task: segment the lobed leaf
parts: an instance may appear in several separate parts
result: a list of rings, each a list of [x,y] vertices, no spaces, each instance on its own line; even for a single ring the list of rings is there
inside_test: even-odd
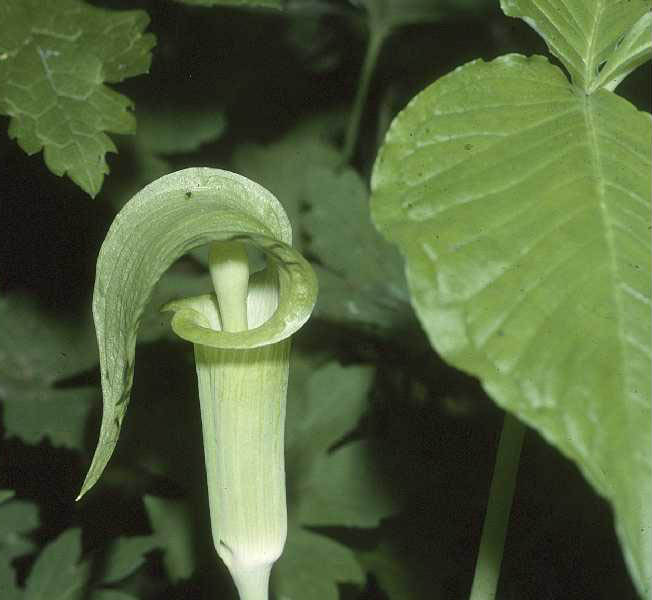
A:
[[[601,89],[589,96],[569,83],[560,70],[541,57],[508,55],[487,63],[477,60],[455,70],[420,93],[394,121],[377,159],[372,179],[372,216],[377,226],[405,255],[413,305],[435,349],[453,365],[478,377],[495,401],[533,427],[577,465],[597,491],[611,501],[626,562],[641,594],[647,594],[650,581],[652,482],[650,415],[650,220],[651,118],[611,92]]]
[[[97,354],[89,323],[85,327],[83,319],[72,320],[56,319],[47,315],[30,298],[20,295],[11,295],[0,298],[0,398],[3,404],[4,425],[8,434],[17,436],[29,443],[37,443],[47,436],[53,444],[76,448],[82,448],[86,421],[97,394],[95,387],[58,387],[58,383],[90,368],[97,363]]]
[[[108,11],[87,5],[79,0],[4,0],[0,7],[0,29],[4,33],[0,42],[0,113],[10,116],[9,134],[30,155],[44,149],[45,164],[56,175],[68,174],[73,181],[93,197],[99,192],[105,174],[109,172],[105,158],[106,152],[115,152],[116,148],[105,132],[132,133],[136,127],[130,100],[106,86],[148,71],[151,59],[150,51],[154,44],[154,36],[142,33],[150,20],[144,11]]]
[[[87,563],[78,564],[81,552],[81,533],[79,529],[68,529],[46,547],[39,555],[27,579],[25,593],[25,598],[31,600],[82,600],[89,573]]]
[[[103,583],[115,583],[129,576],[144,564],[146,554],[159,546],[159,542],[156,536],[144,536],[120,537],[109,545],[106,554],[103,558],[104,566],[101,579]]]
[[[175,107],[166,109],[150,108],[139,113],[137,134],[136,138],[139,145],[154,155],[169,155],[195,152],[204,144],[213,142],[220,138],[226,129],[226,119],[224,114],[212,108],[204,109]]]
[[[190,577],[195,569],[196,563],[196,553],[192,536],[192,520],[188,504],[182,501],[163,498],[155,496],[145,496],[143,500],[152,528],[161,546],[164,550],[163,562],[169,578],[174,582]]]
[[[377,527],[381,519],[398,512],[398,507],[393,498],[383,488],[381,471],[366,440],[356,440],[328,454],[323,454],[315,459],[308,473],[301,482],[297,491],[298,499],[294,518],[299,522],[306,525],[369,528]]]
[[[307,180],[305,201],[310,205],[302,221],[309,239],[307,248],[318,260],[317,272],[320,279],[320,297],[316,307],[315,316],[337,321],[365,325],[375,330],[387,331],[410,318],[409,302],[402,262],[395,248],[385,242],[371,224],[368,215],[368,191],[360,176],[351,168],[340,169],[334,166],[310,165],[305,170]]]
[[[272,573],[272,584],[279,598],[287,600],[302,600],[306,598],[313,600],[339,600],[338,583],[351,582],[361,585],[365,579],[364,573],[351,550],[345,546],[326,537],[310,532],[298,527],[288,526],[288,537],[283,555],[277,562]]]
[[[32,542],[27,539],[26,535],[38,526],[38,511],[36,506],[30,502],[19,500],[10,500],[12,491],[5,491],[5,496],[0,507],[0,563],[7,563],[9,570],[13,571],[9,565],[10,561],[17,557],[27,554],[33,550],[34,546]]]

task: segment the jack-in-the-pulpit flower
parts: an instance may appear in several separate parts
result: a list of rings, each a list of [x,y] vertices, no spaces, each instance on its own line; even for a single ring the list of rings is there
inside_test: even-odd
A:
[[[93,309],[99,347],[104,409],[98,445],[80,497],[98,480],[114,449],[130,395],[138,323],[152,289],[167,267],[192,248],[210,243],[209,266],[215,292],[171,302],[163,308],[174,312],[171,325],[177,336],[194,343],[213,539],[217,551],[231,573],[242,600],[267,600],[270,569],[282,552],[287,530],[284,459],[284,424],[291,335],[307,321],[316,300],[317,286],[313,269],[291,245],[291,227],[282,206],[270,192],[237,174],[206,168],[192,168],[167,175],[150,184],[130,200],[118,214],[105,239],[98,260]],[[262,249],[266,259],[266,267],[250,276],[246,244]]]

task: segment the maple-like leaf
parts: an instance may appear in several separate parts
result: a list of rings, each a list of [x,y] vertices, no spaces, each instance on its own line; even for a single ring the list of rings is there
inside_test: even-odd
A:
[[[132,133],[135,129],[135,119],[131,111],[132,103],[128,98],[112,90],[104,83],[115,83],[148,71],[151,60],[150,51],[155,42],[154,35],[142,33],[150,19],[144,11],[109,11],[89,6],[78,0],[3,0],[0,6],[0,113],[10,116],[9,135],[30,155],[43,150],[45,163],[52,172],[58,175],[66,174],[93,198],[99,191],[105,174],[109,172],[105,157],[106,153],[116,151],[115,145],[105,132]]]

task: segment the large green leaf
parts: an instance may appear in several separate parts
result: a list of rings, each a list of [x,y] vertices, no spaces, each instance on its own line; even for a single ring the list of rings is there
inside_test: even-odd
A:
[[[29,443],[36,443],[48,436],[53,444],[77,448],[82,448],[86,421],[98,392],[97,388],[88,386],[58,387],[58,383],[90,368],[97,363],[97,353],[90,320],[57,318],[50,316],[29,297],[13,294],[0,299],[0,398],[3,404],[4,426],[8,434],[17,436]]]
[[[413,305],[435,349],[452,364],[479,377],[488,393],[501,405],[533,427],[578,465],[591,484],[614,505],[617,529],[630,571],[642,594],[648,589],[650,576],[652,485],[650,437],[650,117],[609,91],[599,90],[590,96],[570,84],[562,72],[543,58],[508,55],[487,63],[475,61],[457,69],[420,93],[394,121],[375,165],[372,181],[372,216],[378,228],[399,246],[407,261],[407,274]]]
[[[129,109],[132,105],[129,99],[107,87],[104,82],[117,83],[125,79],[148,71],[151,59],[150,51],[154,44],[154,36],[142,33],[150,20],[144,11],[108,11],[87,5],[79,0],[4,0],[0,5],[0,112],[10,116],[9,134],[30,155],[43,149],[46,166],[57,175],[66,174],[92,197],[100,190],[104,175],[109,171],[105,158],[106,152],[116,152],[114,144],[105,132],[133,133],[136,121]]]
[[[652,48],[649,39],[651,33],[649,16],[643,16],[650,11],[650,0],[501,0],[501,5],[505,14],[523,19],[544,38],[550,50],[567,68],[575,85],[587,91],[593,91],[597,85],[604,85],[619,77],[611,89],[629,72],[650,58]],[[600,68],[608,59],[612,64],[607,68],[616,70],[620,75],[613,75],[607,79],[600,78]],[[626,35],[634,25],[635,35]],[[622,41],[625,35],[629,39],[623,47]],[[618,46],[621,53],[613,53]],[[618,63],[618,68],[612,63]]]

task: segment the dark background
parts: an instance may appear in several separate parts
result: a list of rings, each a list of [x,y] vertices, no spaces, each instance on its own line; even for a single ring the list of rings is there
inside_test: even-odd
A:
[[[372,548],[382,539],[393,539],[423,598],[454,600],[468,595],[502,417],[475,380],[441,363],[416,326],[405,349],[369,334],[314,319],[301,331],[296,345],[309,347],[318,338],[344,363],[375,362],[379,367],[370,416],[362,426],[375,442],[390,487],[406,498],[404,513],[383,523],[379,531],[332,530],[327,533],[357,548]],[[364,20],[341,1],[342,12],[315,18],[222,9],[195,9],[165,1],[135,2],[125,1],[93,2],[100,7],[146,9],[152,19],[149,30],[157,35],[151,72],[114,87],[134,100],[137,109],[150,105],[215,107],[225,112],[229,126],[224,137],[191,156],[174,157],[173,164],[226,166],[239,142],[273,142],[304,116],[327,111],[346,111],[352,102],[366,45]],[[131,454],[146,448],[172,461],[182,452],[190,480],[202,481],[202,453],[199,430],[197,406],[172,407],[173,400],[195,386],[190,349],[165,341],[138,347],[134,400],[111,476],[78,507],[73,501],[88,465],[99,422],[99,408],[88,428],[87,455],[52,447],[47,441],[31,447],[14,438],[0,440],[0,486],[15,489],[18,497],[37,501],[43,518],[35,539],[44,544],[70,525],[82,525],[86,551],[120,534],[148,533],[148,523],[140,498],[144,492],[173,496],[183,489],[176,482],[134,470]],[[619,550],[608,505],[595,494],[574,467],[530,430],[526,437],[503,566],[499,598],[519,600],[590,599],[636,599]],[[47,170],[40,154],[28,157],[5,135],[0,136],[0,293],[23,291],[38,299],[43,310],[62,319],[89,312],[96,255],[116,209],[104,191],[92,200],[68,179],[56,177]],[[379,106],[388,106],[392,116],[428,83],[476,56],[487,60],[509,52],[548,54],[542,40],[521,21],[505,18],[498,9],[485,13],[406,27],[392,34],[381,54],[371,88],[354,163],[366,177],[375,155]],[[223,572],[214,573],[209,534],[205,534],[205,565],[190,581],[174,586],[165,581],[158,552],[134,578],[143,599],[226,598],[230,585]],[[650,68],[646,66],[630,76],[617,90],[642,110],[650,110]],[[147,410],[153,410],[174,429],[180,417],[197,433],[170,440],[143,425]],[[131,181],[129,150],[109,157],[110,180]],[[372,576],[361,596],[353,586],[342,586],[342,598],[385,599]],[[68,383],[99,383],[99,373],[93,370]],[[21,576],[28,571],[32,557],[19,562]],[[333,141],[341,144],[343,131],[333,131]],[[9,119],[1,118],[5,132]]]

